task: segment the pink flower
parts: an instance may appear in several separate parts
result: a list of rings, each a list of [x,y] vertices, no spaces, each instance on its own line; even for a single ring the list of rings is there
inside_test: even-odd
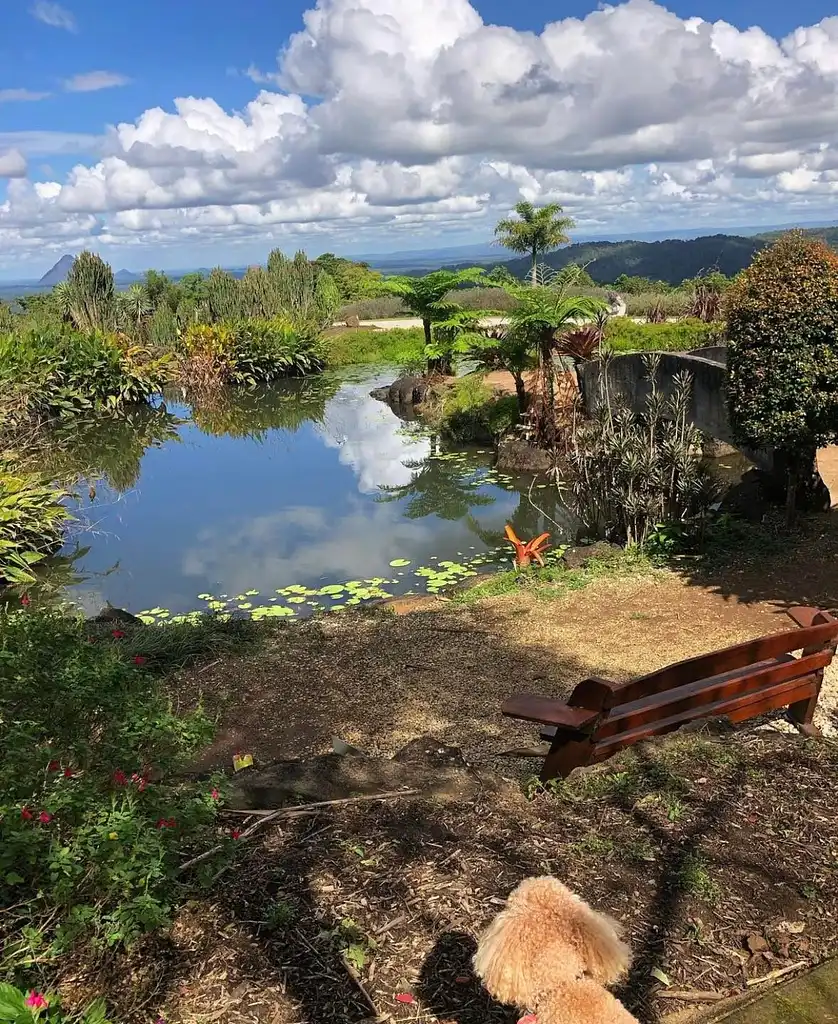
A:
[[[63,770],[63,774],[64,778],[72,778],[74,773],[71,768],[68,767]]]
[[[233,840],[238,839],[241,835],[241,830],[237,828],[233,828],[230,833]]]
[[[28,607],[31,602],[29,596],[25,594],[20,598],[20,602],[23,607]]]
[[[49,812],[41,811],[38,817],[39,822],[43,824],[48,824],[52,819],[53,817]]]
[[[121,639],[125,637],[125,632],[119,629],[113,629],[111,632],[112,637],[116,639]]]
[[[213,788],[210,795],[212,800],[217,801],[219,798],[219,792],[217,788]]]
[[[132,774],[131,779],[132,782],[136,783],[139,792],[143,792],[147,786],[148,778],[147,771],[144,771],[142,775],[136,772]]]
[[[48,765],[46,769],[50,772],[55,772],[59,770],[60,766],[59,761],[55,760],[51,760]]]
[[[159,829],[172,829],[177,827],[176,819],[172,817],[167,819],[163,818],[159,819],[156,826]]]
[[[23,820],[32,820],[33,814],[28,807],[24,806],[21,810],[21,816]]]
[[[125,786],[127,783],[127,778],[124,772],[120,768],[113,773],[112,779],[115,785],[121,786]]]
[[[405,1004],[415,1004],[415,999],[413,995],[409,993],[400,993],[395,996],[395,1000],[400,1003]]]
[[[42,1010],[47,1008],[49,1004],[47,999],[42,993],[31,990],[25,1000],[26,1007],[33,1010]]]
[[[138,666],[143,666],[147,661],[147,657],[138,655],[133,657],[133,662]]]

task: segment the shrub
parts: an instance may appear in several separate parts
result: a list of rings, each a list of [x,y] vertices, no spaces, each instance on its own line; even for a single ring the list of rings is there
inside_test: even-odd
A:
[[[100,1000],[95,1001],[81,1012],[66,1012],[62,1009],[59,999],[52,993],[45,993],[32,989],[24,990],[8,984],[0,983],[0,1023],[5,1024],[59,1024],[108,1024],[104,1002]]]
[[[379,330],[370,328],[335,330],[325,335],[323,341],[326,363],[331,366],[385,363],[405,364],[422,360],[424,353],[424,334],[422,328]]]
[[[611,319],[605,329],[605,340],[610,350],[617,353],[636,351],[684,351],[708,346],[722,344],[724,337],[723,325],[718,324],[710,324],[697,320],[683,320],[673,323],[637,323],[630,319],[621,317]]]
[[[787,471],[787,512],[791,519],[797,500],[818,508],[826,497],[815,466],[816,448],[833,443],[838,435],[838,255],[820,241],[807,239],[801,232],[794,232],[780,238],[774,245],[758,253],[750,267],[741,273],[724,297],[730,343],[728,402],[731,422],[737,441],[745,446],[774,448]]]
[[[60,501],[65,496],[53,486],[50,480],[37,474],[23,472],[12,465],[8,460],[0,458],[0,582],[23,584],[33,582],[32,567],[60,545],[62,530],[72,516]]]
[[[432,400],[426,415],[445,438],[457,442],[490,442],[511,429],[518,421],[518,402],[514,395],[497,395],[485,384],[482,374],[474,373],[458,379],[452,385],[444,386],[438,397],[438,406],[434,409]]]
[[[0,615],[0,907],[0,971],[23,971],[34,963],[45,964],[80,940],[92,938],[108,946],[127,943],[165,923],[178,894],[176,880],[178,865],[211,838],[217,806],[211,784],[177,778],[188,754],[210,737],[209,721],[200,713],[176,714],[133,646],[134,638],[116,630],[91,642],[85,622],[59,613],[24,610]],[[150,634],[169,627],[152,627]]]

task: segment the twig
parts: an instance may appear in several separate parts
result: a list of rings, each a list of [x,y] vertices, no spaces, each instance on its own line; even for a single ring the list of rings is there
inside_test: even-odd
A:
[[[375,1003],[363,982],[359,974],[351,964],[344,957],[344,964],[348,973],[352,979],[367,1005],[372,1012],[373,1017],[376,1021],[381,1020],[383,1015]]]
[[[671,990],[662,990],[654,993],[657,998],[671,999],[689,1002],[715,1002],[720,1001],[726,998],[726,994],[721,992],[713,991],[683,990],[685,991]]]
[[[361,796],[321,802],[305,805],[262,812],[263,816],[252,825],[245,829],[238,838],[237,842],[242,843],[250,839],[258,831],[266,825],[278,819],[291,818],[316,813],[319,808],[362,801],[392,799],[405,796],[417,795],[420,791],[414,789]],[[224,849],[223,843],[217,845],[178,866],[176,874],[180,874],[193,867],[207,860]],[[246,812],[252,814],[261,812]]]
[[[783,968],[775,970],[764,976],[757,978],[747,980],[746,985],[751,987],[773,981],[799,970],[807,966],[808,961],[801,961]]]
[[[248,816],[285,816],[292,817],[298,814],[306,814],[322,807],[341,805],[366,801],[392,799],[404,796],[416,795],[421,792],[416,789],[412,789],[356,796],[293,806],[277,809],[266,809],[244,810],[230,808],[224,809],[226,813],[233,813]]]

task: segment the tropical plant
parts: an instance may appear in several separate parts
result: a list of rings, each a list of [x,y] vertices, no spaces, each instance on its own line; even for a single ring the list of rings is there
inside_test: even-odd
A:
[[[529,567],[533,561],[537,561],[539,565],[544,566],[543,552],[550,546],[548,542],[550,536],[549,532],[545,532],[530,541],[523,541],[519,539],[511,524],[507,523],[505,527],[505,536],[512,545],[515,551],[514,566],[519,569]]]
[[[572,360],[577,371],[582,363],[597,357],[603,353],[604,332],[609,319],[607,310],[601,309],[596,316],[594,322],[575,326],[565,331],[559,335],[556,344],[556,352],[560,355],[568,357]]]
[[[742,272],[728,291],[724,303],[729,342],[728,359],[728,408],[735,437],[740,444],[752,448],[771,448],[786,479],[786,517],[791,523],[797,506],[828,508],[828,493],[816,470],[816,449],[835,442],[838,437],[838,254],[822,242],[794,231],[780,238],[774,245],[758,254],[749,268]]]
[[[116,322],[120,330],[130,335],[135,340],[143,340],[146,335],[146,325],[153,312],[153,306],[149,295],[143,285],[135,284],[123,292],[117,293],[115,298]]]
[[[409,312],[422,320],[428,364],[428,373],[450,374],[451,370],[451,359],[450,342],[457,334],[472,328],[478,316],[474,311],[466,313],[450,292],[465,283],[481,283],[486,272],[481,268],[474,267],[457,271],[445,269],[438,270],[421,277],[395,276],[385,279],[385,287],[389,292],[401,296],[403,304]],[[432,328],[435,324],[444,326],[442,331],[449,330],[443,343],[435,350]]]
[[[612,397],[609,384],[610,356],[606,355],[600,369],[596,411],[591,418],[576,417],[567,454],[567,471],[571,480],[565,486],[567,500],[580,521],[586,536],[643,547],[653,532],[674,523],[702,528],[710,506],[717,497],[716,487],[703,460],[701,436],[689,419],[692,380],[687,372],[676,375],[669,398],[657,386],[658,354],[645,355],[649,391],[643,415],[636,415]]]
[[[517,216],[503,219],[495,227],[495,237],[499,244],[516,253],[529,254],[531,258],[531,273],[533,286],[537,285],[537,268],[541,257],[568,242],[567,231],[575,225],[571,218],[561,216],[563,209],[561,205],[554,203],[539,207],[528,201],[521,201],[515,205],[514,209]]]
[[[556,446],[558,430],[556,410],[556,368],[554,358],[557,344],[556,333],[576,326],[585,321],[595,320],[604,308],[604,303],[595,299],[569,294],[578,275],[578,268],[570,268],[554,276],[549,285],[521,286],[505,286],[519,301],[509,316],[512,326],[529,337],[537,355],[539,400],[538,419],[535,431],[538,442],[552,449]]]
[[[499,325],[479,328],[470,342],[469,355],[489,370],[501,369],[510,373],[514,381],[519,414],[525,413],[528,405],[528,399],[524,374],[535,366],[530,336],[526,330],[516,329],[507,323]]]
[[[67,495],[55,487],[50,480],[42,475],[23,471],[13,463],[8,454],[0,459],[0,583],[26,584],[34,580],[33,567],[60,546],[63,529],[72,517],[61,501]]]
[[[666,321],[667,317],[663,303],[658,299],[650,306],[647,309],[645,318],[647,323],[662,323]]]
[[[112,269],[98,255],[85,250],[75,258],[68,274],[63,299],[66,303],[70,319],[76,329],[83,332],[110,331],[115,327],[114,279]]]
[[[42,992],[36,989],[22,989],[6,983],[0,983],[0,1024],[111,1024],[107,1017],[104,1001],[96,1000],[82,1011],[72,1011],[64,1009],[58,996],[51,992]]]
[[[687,317],[701,320],[709,323],[721,319],[722,299],[722,293],[699,280],[691,294],[686,313]]]

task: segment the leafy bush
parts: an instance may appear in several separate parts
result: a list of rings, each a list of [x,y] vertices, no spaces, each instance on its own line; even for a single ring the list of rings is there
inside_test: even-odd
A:
[[[62,614],[26,609],[0,615],[0,907],[0,969],[6,974],[25,971],[34,963],[45,964],[83,938],[111,946],[130,942],[165,923],[178,896],[176,878],[179,864],[213,837],[218,795],[211,784],[177,778],[187,756],[211,735],[210,723],[200,712],[176,715],[135,648],[135,637],[118,630],[90,639],[86,622]],[[169,627],[152,627],[147,633],[154,634]]]
[[[33,580],[32,567],[60,544],[62,529],[71,517],[69,511],[60,503],[64,493],[56,490],[49,480],[37,474],[22,472],[5,459],[0,458],[0,582],[27,583]]]
[[[709,324],[699,320],[683,320],[673,323],[637,323],[627,317],[609,319],[604,335],[607,346],[614,352],[647,351],[684,351],[724,343],[724,327],[719,324]]]
[[[452,385],[444,386],[440,394],[436,409],[432,398],[425,415],[437,428],[444,438],[457,442],[490,442],[511,429],[518,421],[518,402],[514,395],[496,395],[485,383],[481,374],[475,373],[458,379]]]
[[[14,403],[20,414],[41,418],[71,415],[91,411],[112,411],[125,404],[145,401],[162,388],[168,378],[168,363],[165,358],[155,359],[143,348],[127,345],[117,337],[94,333],[82,334],[67,328],[31,328],[25,332],[0,336],[0,390],[7,398],[14,395]]]
[[[323,344],[327,365],[334,366],[385,363],[395,363],[402,364],[421,360],[424,353],[424,334],[422,328],[379,330],[371,328],[336,330],[325,333]]]
[[[817,483],[815,454],[818,447],[833,443],[838,435],[838,255],[823,243],[793,231],[756,256],[750,267],[742,272],[724,296],[730,342],[728,400],[731,423],[738,442],[749,447],[774,447],[788,468],[787,507],[790,518],[797,500],[816,506],[825,495]]]
[[[51,993],[45,993],[34,990],[23,990],[12,985],[0,983],[0,1024],[35,1024],[39,1022],[46,1024],[109,1024],[103,1001],[97,1000],[80,1013],[68,1013],[63,1010],[57,997]]]

